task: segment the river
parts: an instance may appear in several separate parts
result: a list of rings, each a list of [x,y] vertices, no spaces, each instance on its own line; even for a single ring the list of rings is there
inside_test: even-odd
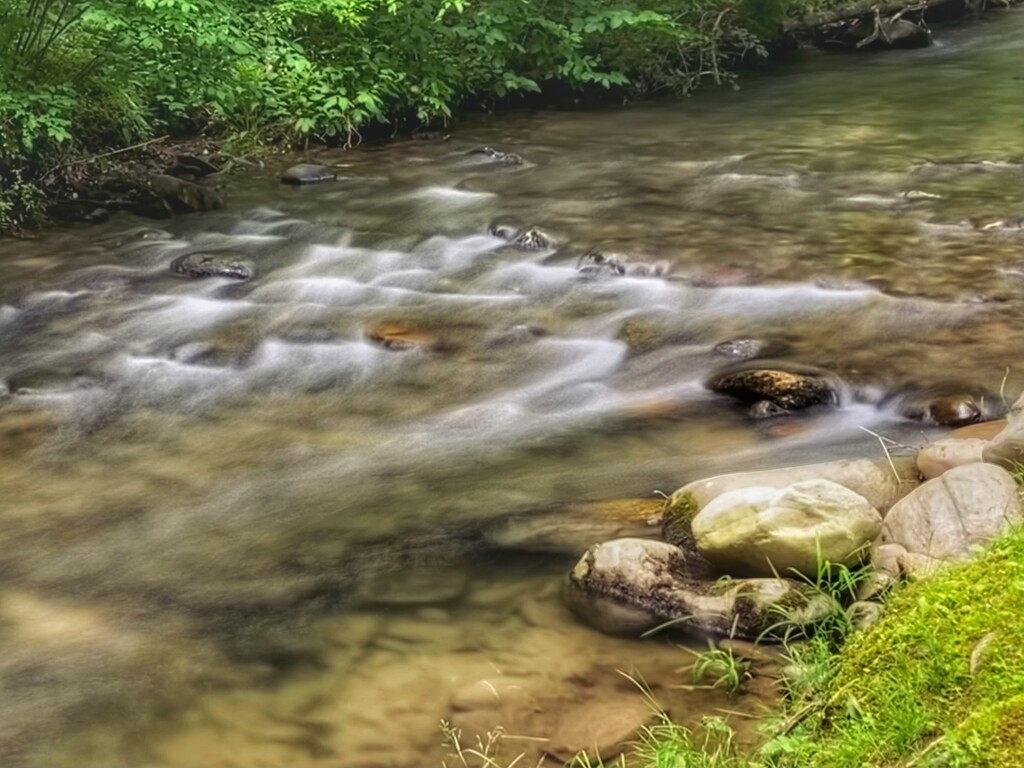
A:
[[[937,432],[900,412],[921,393],[971,394],[994,412],[1024,389],[1024,224],[1024,12],[1015,9],[940,29],[927,50],[855,56],[814,55],[694,97],[591,110],[518,113],[468,119],[447,141],[412,141],[316,155],[342,174],[334,183],[299,189],[280,186],[276,165],[232,177],[228,210],[156,224],[126,217],[4,244],[0,268],[0,378],[13,393],[0,400],[0,762],[12,768],[417,768],[442,764],[441,718],[471,734],[502,725],[531,760],[565,711],[599,705],[636,689],[618,670],[648,680],[673,716],[687,723],[712,712],[758,713],[772,695],[762,689],[730,701],[722,693],[688,689],[687,654],[667,641],[606,638],[577,623],[558,600],[561,580],[580,553],[558,538],[586,538],[587,500],[649,498],[712,473],[882,453],[874,433],[912,445]],[[794,418],[758,420],[702,383],[728,361],[714,346],[746,337],[765,341],[774,357],[833,370],[849,385],[840,406]],[[172,258],[193,250],[229,250],[255,265],[252,281],[182,280],[167,269]],[[595,248],[666,266],[664,276],[579,275],[579,256]],[[525,252],[487,233],[494,223],[542,229],[554,247]],[[485,144],[524,156],[521,167],[496,164],[470,151]],[[390,349],[369,338],[384,323],[409,333]]]

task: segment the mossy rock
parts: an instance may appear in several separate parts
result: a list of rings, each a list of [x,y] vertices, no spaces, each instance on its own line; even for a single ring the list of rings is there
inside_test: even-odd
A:
[[[700,509],[695,497],[689,492],[680,490],[675,493],[666,501],[662,514],[662,536],[663,540],[682,549],[689,559],[701,562],[710,569],[710,565],[698,551],[695,538],[692,530],[692,521]]]

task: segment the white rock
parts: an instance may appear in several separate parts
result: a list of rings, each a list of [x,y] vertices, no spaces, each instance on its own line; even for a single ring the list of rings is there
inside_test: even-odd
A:
[[[893,457],[898,478],[887,460],[876,461],[864,459],[839,461],[758,471],[726,474],[692,482],[678,489],[670,498],[670,505],[676,508],[690,506],[698,510],[725,493],[743,488],[765,486],[780,489],[801,481],[814,480],[830,480],[864,497],[872,507],[883,512],[918,485],[914,460],[909,457]]]
[[[868,547],[881,530],[882,517],[863,497],[830,480],[811,480],[791,485],[781,490],[764,487],[744,488],[724,494],[711,501],[693,520],[693,532],[701,554],[728,573],[742,575],[790,575],[794,570],[812,578],[816,575],[819,561],[852,566],[865,559]]]

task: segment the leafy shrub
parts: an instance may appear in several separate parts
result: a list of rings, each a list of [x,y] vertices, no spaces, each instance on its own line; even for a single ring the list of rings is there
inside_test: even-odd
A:
[[[209,133],[247,137],[249,141],[359,141],[360,131],[374,123],[447,120],[459,106],[488,107],[509,95],[536,92],[553,83],[576,90],[617,88],[643,93],[669,88],[685,93],[707,76],[721,82],[734,59],[759,45],[750,28],[770,35],[796,0],[743,0],[737,5],[714,0],[465,0],[8,0],[0,14],[0,157],[5,196],[12,194],[15,167],[29,183],[62,152],[120,147],[162,133]]]

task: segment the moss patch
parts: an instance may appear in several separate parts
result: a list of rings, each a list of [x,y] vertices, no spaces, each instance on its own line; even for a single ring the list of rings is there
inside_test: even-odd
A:
[[[1004,538],[987,553],[971,563],[947,569],[927,580],[907,586],[888,600],[886,618],[871,631],[853,637],[837,657],[836,675],[814,697],[828,704],[791,734],[766,745],[764,765],[827,768],[902,765],[978,768],[985,766],[1004,768],[1024,762],[1024,531],[1016,530]]]

